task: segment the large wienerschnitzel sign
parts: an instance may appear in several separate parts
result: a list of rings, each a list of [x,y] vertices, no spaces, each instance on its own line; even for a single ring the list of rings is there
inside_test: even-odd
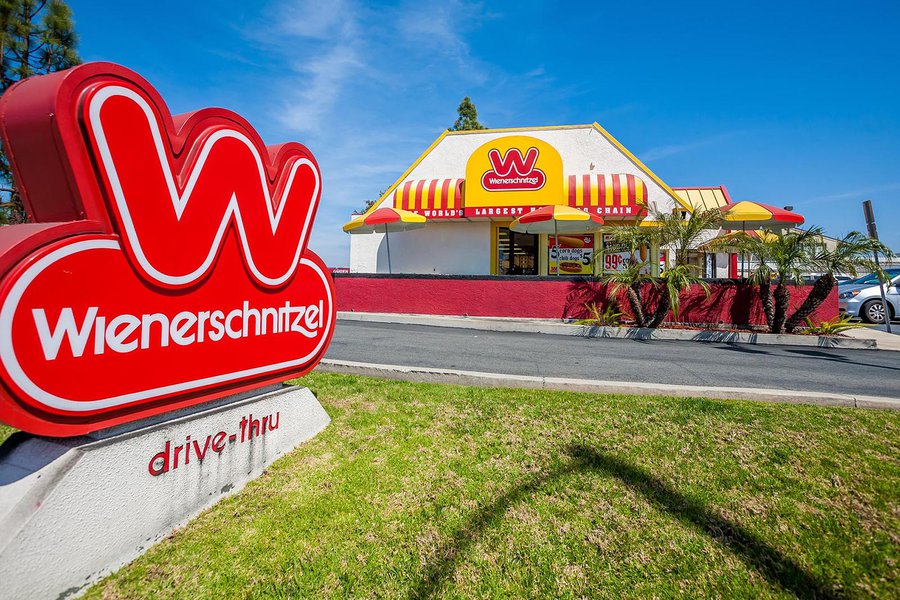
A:
[[[173,117],[154,88],[134,72],[114,64],[94,63],[23,81],[7,91],[0,102],[1,135],[20,191],[35,224],[0,227],[0,420],[40,435],[73,435],[167,411],[298,375],[312,368],[325,352],[334,328],[333,284],[324,263],[306,247],[321,194],[321,177],[314,156],[299,142],[266,147],[254,129],[241,117],[224,109],[206,109]]]

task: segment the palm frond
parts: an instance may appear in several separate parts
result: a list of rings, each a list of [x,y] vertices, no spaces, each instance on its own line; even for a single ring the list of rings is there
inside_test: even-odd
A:
[[[847,273],[856,276],[861,268],[866,272],[878,270],[873,255],[877,253],[889,259],[893,257],[892,251],[882,243],[858,231],[852,231],[839,240],[833,249],[829,249],[823,242],[810,262],[816,271],[827,273]]]
[[[686,265],[688,252],[697,248],[705,241],[709,231],[718,229],[721,225],[721,212],[717,209],[697,210],[687,218],[683,218],[677,213],[666,213],[656,210],[653,214],[654,218],[660,225],[656,228],[656,237],[655,241],[661,245],[671,246],[674,250],[675,265]]]
[[[673,315],[677,318],[680,311],[680,297],[682,292],[694,285],[699,285],[704,291],[708,299],[710,292],[710,288],[709,284],[698,276],[694,265],[676,265],[665,270],[661,275],[660,280],[665,288],[665,292],[669,298],[669,302]]]
[[[614,292],[624,287],[632,287],[647,282],[653,282],[653,277],[645,272],[645,268],[650,262],[634,262],[627,265],[625,269],[618,271],[605,272],[599,279],[602,283],[607,283],[612,285]]]

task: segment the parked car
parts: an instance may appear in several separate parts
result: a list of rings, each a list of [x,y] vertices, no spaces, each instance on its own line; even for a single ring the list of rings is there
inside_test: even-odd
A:
[[[839,310],[850,315],[871,323],[883,323],[885,319],[885,307],[881,297],[881,293],[877,275],[871,274],[848,283],[839,285]],[[885,269],[887,274],[891,276],[890,286],[885,288],[885,298],[888,305],[887,309],[891,319],[896,318],[900,313],[900,268]]]
[[[838,283],[838,287],[839,299],[845,298],[848,299],[854,297],[855,294],[846,295],[848,292],[859,291],[877,284],[879,281],[877,273],[872,272],[852,280]],[[890,279],[900,274],[900,268],[892,268],[883,269]]]

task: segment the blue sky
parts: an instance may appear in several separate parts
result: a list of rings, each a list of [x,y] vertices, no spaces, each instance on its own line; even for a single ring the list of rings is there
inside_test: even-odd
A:
[[[311,245],[331,266],[347,265],[349,242],[339,228],[351,211],[392,183],[455,118],[455,108],[464,94],[473,97],[483,123],[494,128],[599,122],[671,186],[726,184],[733,198],[793,207],[833,236],[864,227],[860,203],[868,198],[874,201],[881,239],[900,252],[900,2],[895,0],[790,2],[545,2],[474,3],[445,1],[366,3],[348,0],[245,2],[97,2],[71,0],[84,60],[109,60],[130,67],[148,78],[162,93],[174,114],[212,105],[231,108],[249,119],[268,144],[295,139],[309,146],[319,160],[324,175],[324,195]]]

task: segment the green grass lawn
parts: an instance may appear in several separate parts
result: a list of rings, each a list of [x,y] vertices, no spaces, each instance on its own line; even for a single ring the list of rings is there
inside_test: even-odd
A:
[[[1,422],[0,423],[0,443],[4,442],[4,441],[16,431],[15,429]]]
[[[747,597],[898,597],[900,593],[900,413],[792,405],[475,388],[407,383],[338,375],[312,375],[300,381],[316,393],[334,420],[324,432],[275,464],[240,493],[221,502],[124,569],[89,590],[87,598],[200,598],[362,596],[413,597]]]

